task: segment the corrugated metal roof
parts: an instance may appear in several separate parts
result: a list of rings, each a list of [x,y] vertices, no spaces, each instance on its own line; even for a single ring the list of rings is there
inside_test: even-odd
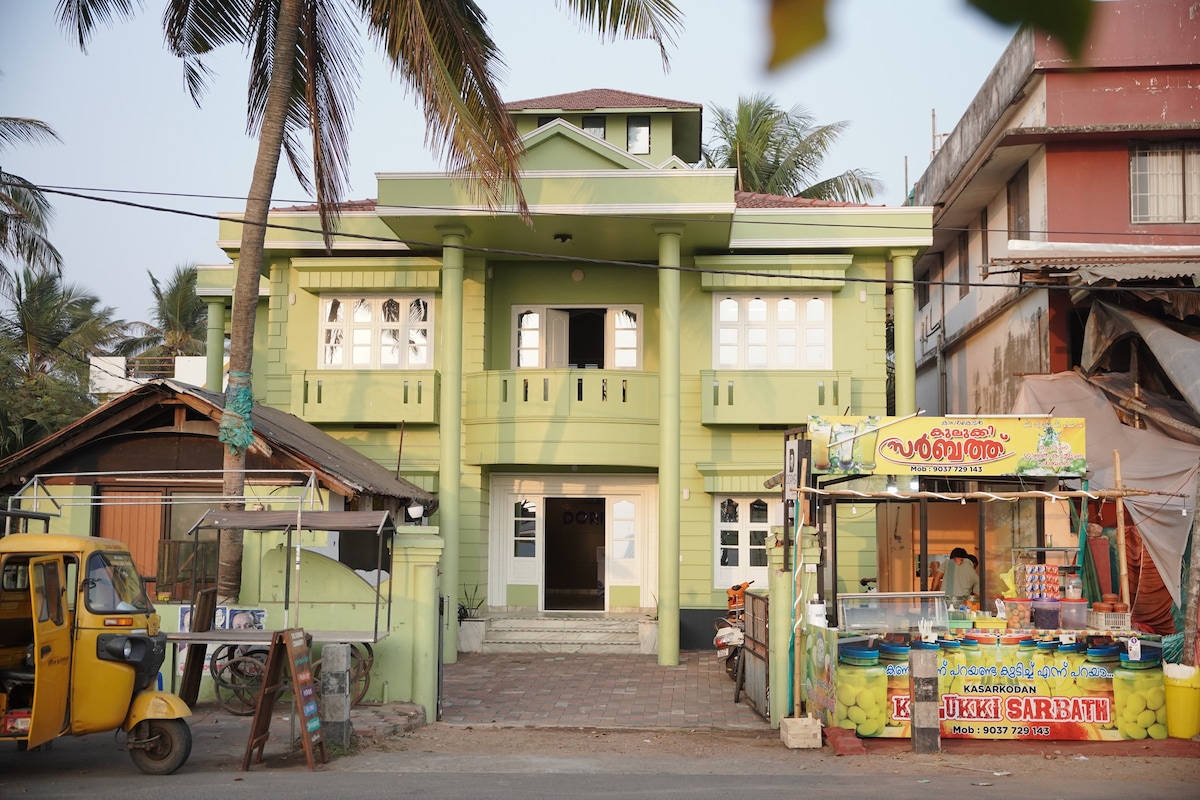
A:
[[[508,102],[503,105],[505,109],[511,111],[534,111],[538,110],[555,111],[591,111],[601,109],[652,108],[683,109],[701,109],[703,104],[644,95],[605,88],[595,88],[581,91]]]
[[[403,501],[420,503],[430,514],[437,508],[437,499],[411,482],[398,478],[371,459],[296,416],[271,407],[255,403],[253,407],[253,427],[255,434],[265,439],[272,448],[287,450],[292,459],[309,464],[317,471],[329,473],[361,494],[396,498]],[[172,380],[154,382],[202,401],[211,406],[217,418],[224,407],[224,395]]]
[[[253,430],[260,450],[266,453],[286,453],[286,459],[316,473],[324,482],[336,484],[355,494],[395,500],[399,506],[422,505],[427,516],[438,508],[437,498],[409,481],[396,477],[392,472],[316,427],[291,414],[255,403],[253,407]],[[26,471],[37,472],[54,457],[55,450],[68,441],[77,446],[112,432],[113,420],[120,420],[127,409],[151,401],[155,397],[178,398],[218,423],[224,408],[224,395],[177,381],[167,379],[147,382],[106,403],[63,429],[0,462],[0,474],[11,480]]]
[[[1188,277],[1200,274],[1200,257],[1141,257],[1090,258],[1086,257],[1043,257],[997,258],[992,263],[999,266],[1009,265],[1024,270],[1060,272],[1073,277],[1081,282],[1091,284],[1103,280],[1122,281]]]

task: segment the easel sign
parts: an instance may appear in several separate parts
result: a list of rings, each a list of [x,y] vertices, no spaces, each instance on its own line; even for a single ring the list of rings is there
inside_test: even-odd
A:
[[[291,684],[296,704],[297,719],[302,727],[301,736],[309,770],[315,770],[318,750],[321,764],[327,760],[312,668],[312,663],[308,637],[302,629],[297,628],[274,632],[264,671],[262,687],[256,698],[256,707],[250,735],[241,770],[247,771],[253,758],[254,763],[262,763],[263,749],[268,738],[271,714],[277,699],[284,689],[283,668],[286,660],[291,678]]]

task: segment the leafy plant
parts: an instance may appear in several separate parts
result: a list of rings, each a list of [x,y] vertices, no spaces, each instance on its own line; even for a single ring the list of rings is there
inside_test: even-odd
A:
[[[480,610],[486,600],[486,596],[480,594],[479,586],[477,584],[464,593],[464,598],[459,604],[458,613],[459,621],[468,618],[477,618]]]

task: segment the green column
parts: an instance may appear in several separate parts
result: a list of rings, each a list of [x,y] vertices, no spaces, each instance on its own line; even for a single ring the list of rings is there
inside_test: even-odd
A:
[[[439,526],[445,545],[442,557],[442,592],[448,601],[446,621],[457,619],[450,609],[456,609],[459,590],[461,513],[461,437],[462,415],[464,251],[460,249],[470,231],[465,226],[438,226],[443,242],[442,272],[442,302],[437,327],[441,382],[439,441]],[[442,656],[445,663],[457,662],[457,623],[445,625]]]
[[[427,720],[436,719],[437,708],[438,660],[438,600],[440,591],[437,578],[438,560],[443,543],[434,537],[398,536],[397,540],[404,546],[410,548],[413,585],[411,593],[414,625],[412,647],[413,702],[424,706]],[[455,615],[448,616],[455,621],[451,626],[456,632],[457,626]]]
[[[655,225],[659,250],[660,374],[659,421],[659,498],[658,663],[667,667],[679,664],[680,590],[680,452],[681,442],[680,377],[681,355],[680,332],[680,274],[678,269],[680,258],[681,225]]]
[[[915,295],[913,283],[913,261],[918,251],[914,249],[897,249],[890,252],[893,268],[893,306],[896,416],[902,416],[916,413],[915,364]]]
[[[225,307],[224,300],[209,300],[207,304],[206,373],[206,388],[210,391],[223,392],[224,358]]]

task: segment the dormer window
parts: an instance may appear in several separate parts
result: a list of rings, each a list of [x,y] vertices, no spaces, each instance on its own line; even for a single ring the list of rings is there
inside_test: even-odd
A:
[[[602,115],[586,115],[582,117],[582,128],[584,132],[597,138],[604,140],[606,136],[606,118]]]
[[[537,127],[542,127],[546,125],[559,118],[557,115],[545,115],[537,117]]]
[[[632,154],[650,154],[650,117],[646,115],[632,115],[627,118],[627,151]]]

